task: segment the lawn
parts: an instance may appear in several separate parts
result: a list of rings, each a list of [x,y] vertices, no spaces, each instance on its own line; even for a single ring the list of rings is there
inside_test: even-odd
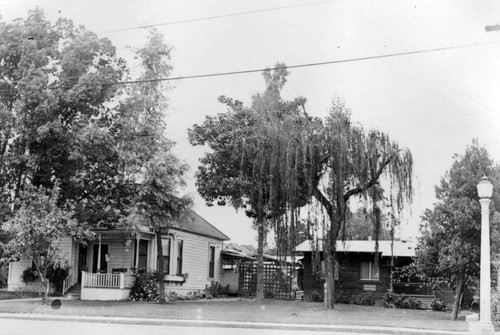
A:
[[[40,297],[40,293],[26,292],[12,292],[1,290],[0,291],[0,300],[18,299],[29,298]]]
[[[467,330],[467,324],[464,320],[465,316],[461,316],[459,321],[450,321],[450,313],[416,310],[389,309],[375,306],[364,306],[337,304],[334,310],[325,310],[322,304],[309,302],[268,300],[260,301],[244,299],[228,299],[220,301],[178,301],[162,305],[154,303],[120,301],[108,302],[69,300],[62,300],[62,305],[59,309],[55,309],[38,301],[8,301],[0,302],[0,312],[23,313],[38,313],[54,315],[116,316],[127,317],[214,320],[317,324],[403,327],[427,329]]]

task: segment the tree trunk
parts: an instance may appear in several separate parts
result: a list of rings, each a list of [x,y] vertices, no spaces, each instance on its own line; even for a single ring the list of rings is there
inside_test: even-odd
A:
[[[328,309],[334,309],[335,293],[335,265],[336,267],[335,260],[335,250],[332,252],[325,252],[326,257],[325,261],[326,269],[326,293],[324,297],[325,301],[325,307]]]
[[[455,293],[455,297],[453,305],[453,309],[451,319],[453,320],[457,320],[458,312],[460,308],[460,302],[463,291],[463,288],[465,280],[465,268],[461,268],[457,281]]]
[[[163,257],[163,251],[161,233],[161,229],[162,228],[158,227],[155,232],[156,232],[157,244],[157,268],[159,288],[158,290],[159,296],[159,303],[164,305],[165,301],[165,293],[164,280]],[[152,217],[150,221],[153,221]]]
[[[264,239],[264,224],[263,215],[259,214],[258,223],[257,221],[258,229],[258,238],[257,259],[257,263],[256,286],[256,299],[260,300],[264,299],[264,295],[263,268],[263,261]]]

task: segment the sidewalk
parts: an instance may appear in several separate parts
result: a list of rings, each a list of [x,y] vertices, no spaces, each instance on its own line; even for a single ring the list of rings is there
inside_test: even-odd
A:
[[[468,331],[438,330],[397,327],[365,326],[343,325],[328,325],[306,324],[302,323],[298,324],[283,323],[261,322],[212,321],[206,320],[139,318],[83,316],[53,315],[39,314],[32,314],[0,313],[0,319],[5,318],[9,319],[30,320],[59,321],[87,322],[104,323],[131,324],[138,324],[191,327],[193,326],[235,328],[268,329],[293,330],[293,331],[308,330],[338,332],[379,333],[387,334],[430,335],[445,334],[452,335],[467,335]]]
[[[0,318],[7,318],[104,322],[143,324],[157,324],[190,326],[197,325],[224,327],[267,329],[313,329],[337,332],[341,331],[378,332],[398,334],[467,334],[468,324],[464,321],[449,321],[449,313],[427,311],[393,310],[377,307],[346,305],[336,305],[336,310],[325,310],[321,304],[315,303],[265,300],[261,302],[254,300],[194,301],[178,302],[161,305],[150,303],[82,301],[78,300],[61,300],[62,306],[58,309],[53,309],[49,306],[40,304],[40,300],[22,299],[25,301],[0,301]]]

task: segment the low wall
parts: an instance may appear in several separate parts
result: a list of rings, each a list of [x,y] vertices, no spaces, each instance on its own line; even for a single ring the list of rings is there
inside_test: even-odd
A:
[[[81,288],[81,300],[98,300],[102,301],[115,300],[127,300],[129,296],[130,290],[129,288],[122,289],[114,288],[102,288],[86,287]]]

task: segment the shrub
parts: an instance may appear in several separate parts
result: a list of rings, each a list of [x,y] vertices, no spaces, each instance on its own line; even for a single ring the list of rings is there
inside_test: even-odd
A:
[[[23,272],[22,277],[22,281],[26,283],[27,284],[35,281],[39,278],[38,271],[33,267],[27,267]]]
[[[387,292],[383,298],[383,303],[384,307],[388,308],[411,309],[423,309],[421,300],[417,300],[412,296],[407,296],[404,294],[395,294],[392,292]]]
[[[220,284],[217,282],[212,281],[210,286],[206,285],[205,289],[205,293],[207,297],[210,296],[216,298],[222,296],[226,296],[228,293],[229,289],[229,285],[225,286],[225,287]]]
[[[383,300],[383,306],[386,308],[395,308],[395,302],[397,298],[398,295],[393,293],[392,291],[388,291],[383,297],[382,302]]]
[[[436,299],[433,299],[430,305],[431,309],[434,311],[446,311],[447,307],[446,303],[444,301]]]
[[[272,299],[274,298],[274,294],[273,292],[269,290],[265,290],[264,293],[264,298],[267,299]]]
[[[54,287],[55,291],[58,292],[62,292],[63,284],[64,280],[65,280],[69,273],[69,269],[70,269],[69,265],[67,263],[65,264],[59,264],[53,265],[47,268],[47,278]]]
[[[375,300],[372,294],[370,293],[363,293],[354,297],[353,302],[356,305],[371,306],[375,305]]]
[[[158,286],[158,276],[156,272],[144,272],[136,275],[136,279],[134,284],[129,295],[129,300],[136,301],[159,301]]]
[[[314,290],[311,294],[311,298],[313,302],[323,302],[324,300],[324,298],[323,293],[319,293],[318,291]]]
[[[351,293],[348,291],[341,291],[340,295],[337,298],[337,303],[348,304],[350,304],[352,299]]]

